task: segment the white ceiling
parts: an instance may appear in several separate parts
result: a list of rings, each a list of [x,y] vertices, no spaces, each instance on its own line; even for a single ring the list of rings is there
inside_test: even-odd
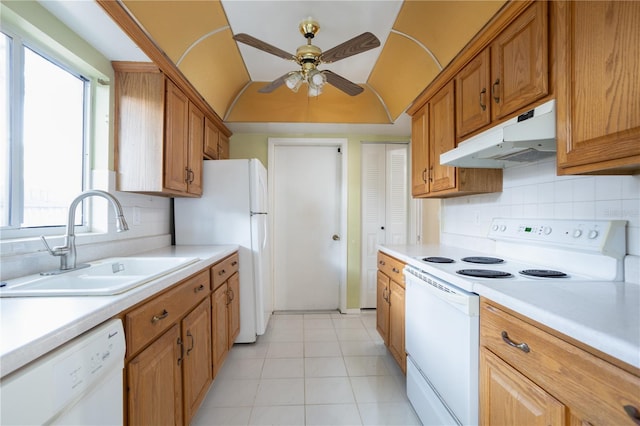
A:
[[[323,64],[320,69],[329,69],[356,83],[365,83],[382,49],[402,4],[402,0],[368,0],[330,1],[324,0],[270,1],[221,0],[233,33],[246,33],[293,54],[299,46],[307,42],[298,30],[298,23],[311,15],[320,25],[320,30],[312,42],[325,51],[366,31],[374,33],[380,40],[382,46],[345,59],[333,64]],[[125,61],[149,61],[148,57],[133,43],[93,0],[38,0],[40,4],[110,60]],[[316,124],[294,123],[225,123],[233,133],[301,134],[318,133],[405,136],[410,134],[410,118],[403,113],[394,124]],[[296,64],[238,42],[240,52],[253,81],[270,81],[297,68]]]

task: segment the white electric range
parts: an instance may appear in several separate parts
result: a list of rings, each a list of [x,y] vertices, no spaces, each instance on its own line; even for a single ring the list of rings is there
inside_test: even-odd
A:
[[[416,256],[404,270],[406,281],[406,310],[407,394],[423,424],[478,424],[479,296],[472,291],[479,284],[498,282],[503,286],[551,285],[555,283],[582,285],[592,282],[623,280],[623,260],[626,250],[625,221],[582,221],[543,219],[494,219],[487,236],[495,241],[495,251],[489,254],[463,248],[441,246],[433,252]]]

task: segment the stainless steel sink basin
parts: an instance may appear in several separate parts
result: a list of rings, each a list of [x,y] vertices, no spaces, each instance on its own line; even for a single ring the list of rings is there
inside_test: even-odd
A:
[[[119,257],[117,258],[109,258],[90,263],[89,267],[58,275],[48,276],[33,275],[4,282],[0,290],[0,297],[51,296],[99,296],[119,294],[187,266],[199,260],[198,258],[173,257]]]

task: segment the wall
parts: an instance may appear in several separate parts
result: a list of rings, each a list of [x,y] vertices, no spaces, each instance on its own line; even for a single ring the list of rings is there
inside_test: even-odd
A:
[[[441,238],[446,244],[492,250],[492,241],[485,238],[492,217],[574,219],[597,220],[627,220],[627,254],[640,255],[640,176],[556,176],[555,158],[546,161],[504,169],[503,193],[472,196],[443,200],[442,209]]]
[[[106,190],[117,196],[122,205],[130,230],[122,233],[115,233],[115,220],[112,209],[104,200],[97,201],[91,212],[93,228],[91,233],[77,234],[78,262],[86,262],[107,257],[128,255],[165,246],[170,244],[170,202],[168,198],[117,192],[115,186],[113,136],[114,117],[113,84],[98,87],[98,94],[105,101],[93,105],[100,120],[96,120],[96,131],[91,137],[91,188]],[[113,81],[113,72],[110,61],[74,33],[36,2],[2,2],[2,24],[8,23],[33,36],[40,43],[62,54],[92,77]],[[0,278],[4,280],[58,268],[60,260],[48,254],[38,237],[7,239],[0,235]],[[64,229],[60,228],[58,234],[47,238],[51,246],[62,245]]]
[[[360,258],[361,238],[360,216],[361,212],[360,203],[361,196],[360,191],[360,164],[361,160],[360,149],[361,142],[407,141],[409,137],[397,137],[373,135],[346,135],[342,134],[320,135],[314,134],[297,135],[234,134],[230,140],[230,158],[258,158],[267,166],[267,150],[269,137],[280,137],[289,138],[293,137],[308,138],[326,137],[331,138],[348,138],[348,178],[347,235],[347,308],[360,308],[360,278],[361,262]]]

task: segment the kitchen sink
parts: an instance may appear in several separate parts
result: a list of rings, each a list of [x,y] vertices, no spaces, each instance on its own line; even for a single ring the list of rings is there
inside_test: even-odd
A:
[[[199,260],[198,258],[184,257],[113,257],[90,263],[89,267],[62,274],[49,276],[33,275],[3,282],[0,288],[0,297],[53,296],[106,296],[122,293],[148,282],[183,268]]]

